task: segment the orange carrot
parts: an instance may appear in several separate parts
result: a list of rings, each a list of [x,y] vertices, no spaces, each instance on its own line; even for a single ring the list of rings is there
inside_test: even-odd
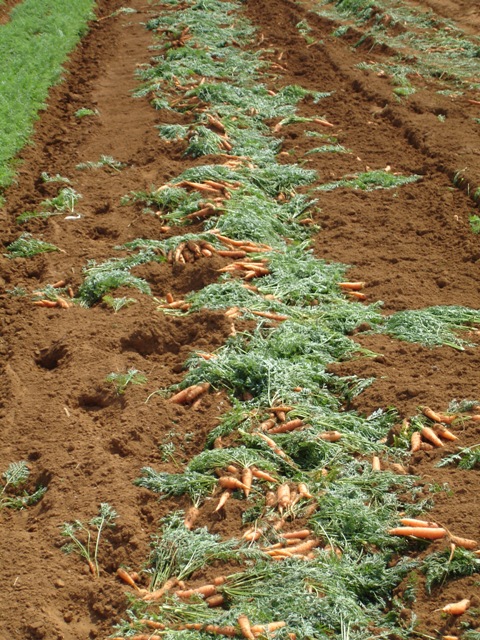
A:
[[[275,478],[268,473],[255,467],[251,467],[252,474],[255,478],[264,480],[268,482],[274,483],[278,482]]]
[[[224,602],[224,598],[222,594],[215,594],[211,596],[205,599],[205,600],[209,607],[213,608],[214,607],[220,606],[225,603]]]
[[[319,545],[320,540],[315,538],[315,539],[308,540],[296,546],[290,548],[289,551],[294,554],[298,554],[302,555],[310,551]]]
[[[421,429],[420,434],[427,440],[431,442],[434,446],[439,447],[443,447],[444,445],[443,443],[431,428],[426,426]]]
[[[448,429],[441,424],[436,424],[432,427],[434,431],[439,437],[449,441],[455,441],[459,438]]]
[[[66,282],[65,280],[61,280],[56,282],[51,286],[54,288],[61,288],[65,286]]]
[[[232,490],[236,489],[240,489],[245,490],[245,485],[241,481],[236,478],[232,476],[221,476],[218,481],[219,484],[222,488]]]
[[[284,621],[276,621],[278,622],[273,622],[265,624],[252,625],[251,630],[254,635],[261,634],[268,634],[279,629],[287,625]]]
[[[251,630],[250,622],[247,616],[242,614],[237,619],[241,632],[242,636],[250,640],[255,640],[255,637]]]
[[[306,538],[311,534],[311,530],[307,529],[303,529],[303,530],[294,531],[285,533],[281,536],[287,540],[295,538],[299,538],[301,539]]]
[[[425,416],[429,418],[433,421],[439,423],[451,424],[457,417],[457,414],[448,415],[442,414],[434,411],[429,407],[423,407],[422,411]]]
[[[252,469],[249,467],[244,467],[243,471],[242,472],[242,481],[244,485],[244,490],[245,496],[247,499],[251,490],[251,489],[253,477]]]
[[[132,577],[127,571],[120,567],[117,570],[117,574],[119,578],[125,582],[127,584],[137,590],[139,590],[138,586],[135,582]]]
[[[309,491],[307,485],[304,483],[299,483],[297,489],[298,487],[298,492],[300,496],[309,499],[313,498],[313,496]]]
[[[271,312],[264,312],[260,311],[250,310],[251,313],[257,316],[272,320],[281,322],[289,319],[289,316],[282,314],[275,313]]]
[[[416,452],[420,450],[422,441],[421,440],[421,436],[420,432],[416,431],[412,433],[411,438],[411,449],[410,449],[412,453]]]
[[[170,577],[164,584],[161,588],[152,592],[148,592],[148,593],[144,595],[143,600],[146,601],[156,601],[160,599],[169,591],[179,583],[176,577]]]
[[[354,291],[358,291],[364,288],[365,286],[365,282],[341,282],[337,285],[341,288],[345,290]]]
[[[472,539],[468,539],[456,536],[450,534],[449,537],[450,542],[460,547],[471,550],[478,548],[478,542]]]
[[[314,122],[317,124],[319,124],[326,127],[334,127],[335,125],[331,123],[326,120],[318,118],[314,118],[313,121]]]
[[[298,418],[283,423],[274,427],[269,429],[269,433],[275,434],[287,432],[292,431],[304,426],[303,419]]]
[[[249,541],[255,541],[259,539],[263,533],[263,531],[260,527],[256,529],[250,529],[246,531],[243,535],[243,538]]]
[[[440,610],[451,615],[460,615],[466,612],[472,602],[468,599],[464,599],[455,603],[451,603],[446,605]]]
[[[232,626],[222,626],[211,624],[206,625],[199,623],[186,623],[183,625],[176,628],[180,630],[183,628],[190,630],[204,631],[216,635],[224,635],[230,637],[235,637],[239,635],[236,628]]]
[[[43,299],[41,300],[35,301],[32,303],[36,306],[42,307],[53,308],[58,306],[57,301],[52,301],[47,299]]]
[[[185,516],[184,523],[185,527],[190,530],[191,530],[200,513],[200,509],[195,506],[191,506],[188,510]]]
[[[216,252],[219,256],[224,257],[239,258],[243,258],[246,256],[246,252],[243,250],[217,250]]]
[[[150,628],[155,629],[161,629],[161,630],[165,629],[165,625],[159,622],[148,619],[144,619],[139,621],[139,624],[141,624]]]
[[[340,432],[333,430],[334,431],[329,431],[319,434],[318,438],[328,442],[336,442],[342,438],[342,434]]]
[[[264,434],[256,431],[256,435],[266,442],[267,445],[273,450],[275,454],[283,458],[283,459],[287,459],[288,457],[286,453],[275,443],[276,442]]]
[[[291,498],[289,485],[286,482],[277,488],[277,503],[280,509],[283,509],[288,507],[290,503]]]
[[[174,298],[171,292],[168,292],[165,297],[167,303],[172,304],[170,303],[174,302]]]
[[[179,598],[186,599],[190,598],[196,595],[202,595],[205,597],[210,597],[216,593],[216,586],[212,584],[207,584],[199,587],[186,590],[177,590],[175,593]]]
[[[399,527],[391,529],[387,532],[391,535],[404,536],[414,536],[418,538],[421,538],[433,540],[440,539],[446,536],[447,533],[445,529],[440,527],[407,527]]]
[[[287,413],[293,410],[293,407],[291,406],[281,405],[279,406],[271,407],[270,410],[271,411],[274,413],[276,413],[280,412]]]
[[[228,489],[227,488],[221,495],[218,503],[216,509],[215,507],[215,512],[217,512],[222,509],[227,501],[230,497],[232,493],[232,490]]]
[[[185,404],[191,402],[204,393],[210,388],[210,383],[206,382],[195,385],[192,385],[182,390],[170,398],[169,401],[179,404]]]
[[[430,521],[426,521],[418,519],[406,518],[401,518],[400,521],[402,525],[409,527],[420,527],[424,528],[427,527],[434,528],[438,528],[438,524]]]

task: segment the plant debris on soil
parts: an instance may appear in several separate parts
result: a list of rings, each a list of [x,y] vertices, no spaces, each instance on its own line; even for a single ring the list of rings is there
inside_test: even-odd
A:
[[[259,637],[264,638],[478,638],[480,608],[478,479],[480,423],[480,248],[473,224],[480,192],[478,37],[471,31],[478,14],[475,0],[430,0],[226,2],[222,0],[100,2],[88,31],[68,62],[63,82],[52,89],[30,144],[20,152],[15,182],[5,191],[1,215],[0,563],[3,579],[0,637],[18,639]],[[412,519],[424,520],[429,531],[408,536],[393,533]],[[454,616],[446,605],[467,599],[467,611]],[[6,22],[13,1],[0,6],[0,22]]]

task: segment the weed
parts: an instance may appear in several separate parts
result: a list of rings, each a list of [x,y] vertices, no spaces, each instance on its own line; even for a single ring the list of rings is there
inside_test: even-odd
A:
[[[124,307],[128,306],[137,302],[135,298],[120,297],[122,298],[116,298],[107,294],[103,296],[102,301],[116,313]]]
[[[76,519],[73,523],[64,523],[61,532],[62,536],[70,538],[71,542],[64,545],[62,548],[65,553],[76,552],[87,561],[90,570],[94,577],[98,577],[100,573],[100,568],[98,562],[98,555],[101,536],[104,529],[114,527],[115,521],[118,516],[117,512],[107,503],[100,503],[99,515],[91,519],[87,525]]]
[[[75,112],[75,117],[79,118],[79,119],[90,116],[98,116],[99,114],[98,110],[84,107],[82,107]]]
[[[480,467],[480,444],[476,444],[469,447],[460,448],[457,452],[444,457],[436,466],[439,467],[443,467],[452,464],[457,464],[460,469],[471,470]]]
[[[19,238],[7,246],[7,253],[3,255],[9,258],[28,258],[33,257],[39,254],[48,252],[59,251],[59,249],[54,245],[32,237],[30,233],[23,233]]]
[[[470,225],[472,232],[476,234],[480,234],[480,216],[476,215],[471,215],[469,218]]]
[[[135,385],[144,384],[148,381],[144,374],[133,368],[126,373],[117,373],[113,372],[106,376],[106,382],[112,383],[115,388],[117,395],[123,395],[126,389],[129,384]]]
[[[110,156],[101,155],[100,160],[96,162],[92,161],[83,162],[76,165],[76,169],[79,170],[91,169],[106,168],[112,169],[114,171],[118,172],[127,165],[126,164],[116,160]]]
[[[30,472],[26,461],[12,462],[2,476],[4,483],[0,488],[0,509],[6,507],[16,509],[21,509],[35,504],[42,498],[46,491],[45,487],[39,486],[32,494],[21,488],[28,480]]]

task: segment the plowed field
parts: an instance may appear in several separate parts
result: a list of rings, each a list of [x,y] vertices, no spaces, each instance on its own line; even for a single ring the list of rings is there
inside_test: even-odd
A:
[[[119,0],[100,1],[89,31],[70,58],[64,81],[52,89],[31,143],[21,153],[16,182],[6,190],[1,216],[0,297],[0,473],[14,462],[26,461],[30,473],[25,489],[47,488],[41,500],[20,510],[2,503],[0,514],[0,638],[63,640],[116,637],[209,638],[208,630],[174,630],[184,618],[169,618],[158,601],[151,609],[168,631],[128,624],[133,590],[116,576],[119,566],[140,573],[139,588],[153,590],[148,560],[154,535],[162,536],[163,517],[192,506],[192,492],[163,496],[135,483],[145,467],[177,475],[205,449],[214,451],[211,433],[231,409],[244,414],[234,430],[223,430],[220,447],[247,447],[265,453],[279,482],[292,487],[302,479],[315,489],[316,514],[310,523],[307,508],[287,507],[285,531],[309,527],[318,542],[308,562],[316,563],[330,541],[344,560],[376,555],[385,540],[329,531],[323,505],[351,457],[359,478],[370,472],[372,457],[379,457],[382,474],[412,479],[410,488],[393,480],[378,492],[405,497],[413,515],[439,523],[448,533],[438,541],[395,538],[384,560],[392,568],[405,558],[418,561],[380,596],[374,576],[358,602],[363,615],[341,610],[342,594],[317,584],[318,598],[333,603],[318,627],[295,626],[293,613],[282,629],[253,635],[283,638],[405,638],[478,637],[480,597],[477,546],[465,551],[469,575],[447,575],[427,591],[423,560],[437,552],[448,570],[452,535],[480,541],[479,470],[437,464],[448,455],[480,443],[480,373],[479,316],[436,345],[404,340],[382,328],[385,319],[401,312],[441,307],[480,310],[480,235],[474,232],[480,176],[479,10],[477,0],[401,2],[389,11],[377,7],[362,20],[315,1],[250,0],[232,8],[234,26],[245,18],[255,31],[226,44],[225,65],[231,48],[259,55],[258,82],[274,100],[293,85],[305,90],[295,104],[295,116],[265,111],[245,98],[236,115],[210,108],[201,87],[235,82],[236,70],[230,76],[146,74],[170,51],[203,51],[193,27],[164,28],[162,19],[195,3],[129,1],[127,13]],[[282,376],[259,366],[259,379],[236,385],[212,370],[226,343],[268,336],[311,313],[340,308],[346,302],[341,334],[354,344],[338,357],[325,357],[325,382],[310,388],[302,376],[288,379],[289,392],[269,386]],[[322,463],[305,461],[307,448],[289,449],[285,435],[276,439],[287,451],[291,466],[279,467],[255,429],[267,420],[311,419],[301,412],[324,385],[338,413],[320,430],[342,432],[342,416],[389,416],[384,431],[358,444],[352,431]],[[201,496],[196,527],[205,527],[221,541],[238,539],[265,516],[264,493],[276,487],[259,480],[248,499],[235,490],[223,509],[215,510],[221,492],[216,487]],[[323,264],[344,264],[327,281],[365,282],[360,300],[339,287],[296,297],[295,284],[283,298],[278,284],[262,287],[262,278],[272,278],[275,256],[294,249]],[[114,526],[103,529],[98,552],[98,577],[78,553],[64,553],[63,523],[90,522],[105,502],[119,513]],[[286,207],[299,196],[316,201],[286,216],[295,234],[285,243],[256,234],[254,202],[261,190],[267,207]],[[450,429],[459,439],[410,454],[410,434],[423,425],[423,407],[458,415]],[[95,294],[85,293],[94,266],[141,254],[142,247],[122,246],[136,239],[171,240],[171,245],[151,245],[149,255],[122,269],[118,287],[98,285]],[[192,296],[212,284],[232,280],[263,302],[252,309],[281,316],[269,318],[252,314],[245,303],[201,304]],[[233,245],[203,237],[244,189],[252,226],[232,233],[217,223]],[[188,589],[249,568],[251,560],[234,556],[205,563],[183,579]],[[172,385],[196,384],[195,371],[204,364],[196,353],[207,354],[211,387],[194,405],[171,402]],[[8,248],[24,233],[55,246],[55,251],[14,258]],[[202,196],[180,213],[160,201],[164,188],[182,181],[185,194]],[[312,178],[276,188],[271,159],[277,167],[301,167]],[[266,136],[254,158],[239,132],[248,130],[242,117],[256,119],[255,134]],[[188,152],[200,124],[216,137],[213,152]],[[401,11],[429,17],[430,27],[423,25],[418,51],[406,36],[417,28]],[[219,189],[196,175],[207,164],[227,169]],[[45,205],[68,186],[78,196],[66,210]],[[238,603],[224,599],[218,624],[236,624]],[[442,613],[442,606],[468,598],[471,608],[461,617]],[[435,39],[443,28],[458,40],[457,57],[440,58],[454,46]],[[463,67],[458,60],[466,50],[462,38],[472,38],[478,52]],[[406,511],[400,504],[381,521],[386,532]],[[236,250],[243,240],[259,250],[241,257],[217,252]],[[257,268],[228,272],[228,264],[256,259]],[[247,82],[249,57],[238,70],[238,87]],[[174,239],[187,233],[199,235],[181,248]],[[309,315],[309,327],[318,332],[324,317]],[[54,211],[19,223],[21,213]],[[256,359],[243,345],[237,359]],[[167,139],[165,125],[177,126],[177,135]],[[56,307],[56,286],[67,308]],[[338,605],[338,628],[328,621]],[[271,410],[289,404],[285,417]],[[326,344],[335,330],[325,324]],[[365,185],[347,184],[364,175]],[[1,497],[19,494],[9,486]],[[301,292],[303,274],[294,271]],[[300,368],[304,354],[292,356]],[[51,308],[33,303],[49,299]],[[69,183],[44,178],[68,177]],[[6,2],[0,22],[8,19]],[[264,170],[262,185],[254,176]]]

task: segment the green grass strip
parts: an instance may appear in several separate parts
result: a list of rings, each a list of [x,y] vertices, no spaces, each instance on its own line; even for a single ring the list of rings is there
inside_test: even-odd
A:
[[[26,142],[31,134],[38,111],[44,107],[49,88],[60,80],[62,71],[61,65],[65,62],[68,54],[86,32],[88,20],[93,17],[94,0],[26,0],[12,10],[10,22],[0,28],[0,133],[0,188],[5,187],[12,182],[14,174],[14,164],[13,159]]]

